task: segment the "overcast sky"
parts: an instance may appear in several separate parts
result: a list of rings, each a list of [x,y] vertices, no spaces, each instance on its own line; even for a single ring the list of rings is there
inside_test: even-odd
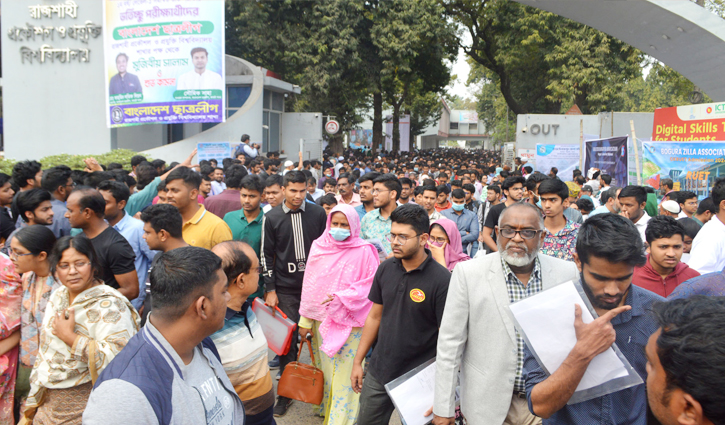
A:
[[[455,62],[452,65],[451,73],[458,76],[453,84],[449,85],[449,92],[453,95],[457,95],[463,98],[467,97],[473,99],[473,91],[476,87],[466,87],[465,83],[468,78],[470,67],[466,60],[467,56],[462,49],[459,49],[458,55]],[[467,31],[463,31],[461,35],[465,44],[470,44],[470,35]]]

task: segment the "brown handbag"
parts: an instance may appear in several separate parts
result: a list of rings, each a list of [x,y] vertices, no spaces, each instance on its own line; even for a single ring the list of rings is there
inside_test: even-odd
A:
[[[324,376],[322,371],[314,366],[314,356],[310,340],[304,339],[300,345],[300,349],[298,353],[297,361],[287,364],[278,383],[278,395],[311,404],[320,405],[323,399],[324,385]],[[310,352],[312,365],[305,364],[299,362],[302,348],[306,342]]]

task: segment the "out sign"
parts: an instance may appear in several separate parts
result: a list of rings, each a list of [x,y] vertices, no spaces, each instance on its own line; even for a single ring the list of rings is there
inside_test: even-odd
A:
[[[326,123],[325,128],[326,132],[331,135],[335,134],[339,131],[340,127],[339,123],[335,120],[331,120]]]

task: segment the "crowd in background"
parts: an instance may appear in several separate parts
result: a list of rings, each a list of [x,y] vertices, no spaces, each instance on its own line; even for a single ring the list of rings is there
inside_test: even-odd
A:
[[[311,340],[315,366],[324,372],[324,397],[314,413],[324,417],[326,425],[388,424],[395,407],[384,385],[436,358],[435,401],[429,412],[434,424],[568,424],[725,423],[725,389],[719,379],[725,372],[725,181],[717,179],[705,200],[664,178],[659,192],[648,186],[612,186],[612,177],[592,168],[562,179],[555,167],[542,174],[519,158],[504,167],[498,151],[441,149],[396,153],[347,150],[310,160],[260,152],[245,134],[231,158],[193,163],[196,151],[180,164],[134,156],[129,169],[87,158],[84,171],[58,166],[47,169],[34,160],[16,163],[11,176],[0,173],[0,282],[0,423],[71,424],[159,423],[274,424],[294,401],[275,392],[274,382],[300,353],[297,334],[285,354],[270,358],[267,339],[251,306],[256,297],[297,324],[300,341]],[[513,322],[507,306],[568,281],[579,284],[591,306],[572,306],[571,319],[578,341],[557,371],[546,371]],[[577,403],[568,404],[592,359],[615,344],[644,383]],[[584,324],[581,308],[590,308],[596,320]]]

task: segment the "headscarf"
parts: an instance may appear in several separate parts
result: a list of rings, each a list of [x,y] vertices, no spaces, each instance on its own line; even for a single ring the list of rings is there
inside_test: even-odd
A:
[[[444,251],[447,268],[452,271],[458,262],[470,260],[469,256],[463,252],[461,236],[456,224],[451,220],[446,218],[442,218],[435,221],[431,224],[431,231],[434,224],[440,225],[448,236],[449,242],[445,247]]]
[[[346,342],[353,327],[362,327],[372,306],[368,296],[379,262],[379,258],[376,249],[369,243],[360,238],[360,219],[354,207],[344,204],[338,204],[327,217],[326,231],[312,245],[306,265],[304,276],[300,308],[300,316],[322,322],[319,328],[323,341],[320,349],[332,358]],[[351,235],[343,241],[337,241],[330,234],[332,216],[337,212],[343,213],[349,222]],[[324,305],[320,304],[328,298],[328,294],[334,295],[334,300]]]

